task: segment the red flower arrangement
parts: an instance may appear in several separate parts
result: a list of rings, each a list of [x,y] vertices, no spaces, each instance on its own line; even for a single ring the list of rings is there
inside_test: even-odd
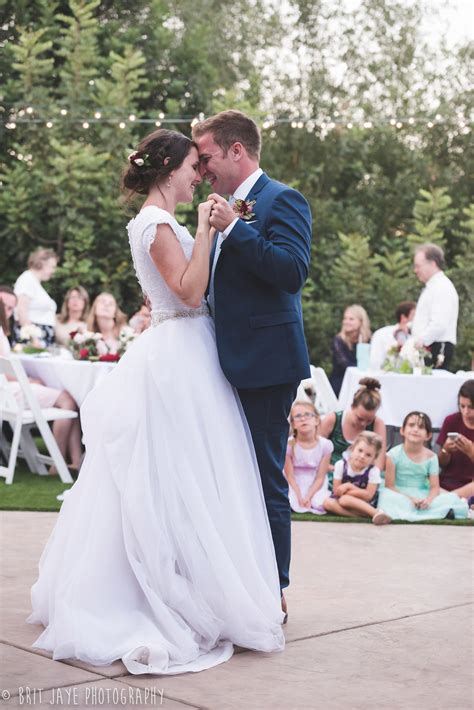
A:
[[[241,199],[236,199],[233,205],[233,209],[240,219],[247,221],[252,219],[256,215],[252,210],[253,206],[256,204],[256,200],[248,201]]]

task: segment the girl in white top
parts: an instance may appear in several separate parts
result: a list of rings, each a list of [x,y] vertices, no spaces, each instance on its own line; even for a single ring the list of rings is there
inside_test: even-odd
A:
[[[82,454],[80,424],[78,419],[57,420],[53,423],[52,431],[65,461],[70,461],[71,469],[78,471]],[[55,407],[68,410],[77,411],[78,407],[71,395],[66,391],[45,386],[40,380],[30,380],[30,386],[39,403],[41,408]],[[7,358],[10,354],[10,344],[7,337],[9,330],[9,322],[17,301],[16,296],[9,290],[3,290],[4,287],[0,287],[0,356]],[[20,383],[13,379],[8,383],[16,398],[22,398]],[[53,466],[49,471],[53,476],[58,472]]]
[[[37,248],[30,256],[28,260],[28,269],[19,276],[13,288],[18,300],[15,312],[15,318],[20,327],[26,325],[34,324],[40,328],[42,332],[41,342],[34,345],[46,347],[54,343],[54,328],[56,321],[56,313],[57,307],[56,303],[49,295],[42,285],[42,281],[48,281],[55,272],[57,265],[57,258],[55,252],[49,249]],[[17,339],[19,334],[15,332]]]
[[[333,495],[324,502],[325,509],[334,514],[352,517],[360,515],[371,518],[375,525],[379,525],[391,522],[391,518],[382,511],[377,509],[378,487],[381,482],[381,472],[375,465],[375,460],[382,447],[382,438],[372,432],[364,431],[356,437],[347,454],[334,465]]]

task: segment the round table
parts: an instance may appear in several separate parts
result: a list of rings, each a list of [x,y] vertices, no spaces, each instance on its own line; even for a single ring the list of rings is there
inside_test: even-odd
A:
[[[115,367],[115,363],[81,361],[60,357],[51,356],[49,357],[29,355],[20,355],[19,357],[28,376],[34,378],[40,379],[45,385],[59,389],[68,391],[80,407],[87,394]]]
[[[411,411],[418,410],[427,414],[432,421],[433,428],[440,429],[446,416],[458,410],[457,398],[458,392],[462,384],[469,379],[474,379],[474,372],[467,372],[456,374],[451,373],[445,370],[434,370],[431,375],[423,375],[403,374],[381,371],[362,371],[355,367],[351,367],[346,370],[339,397],[340,408],[345,409],[351,405],[354,394],[359,386],[359,380],[365,377],[372,377],[378,379],[381,384],[382,405],[377,413],[387,426],[401,427],[405,415]]]

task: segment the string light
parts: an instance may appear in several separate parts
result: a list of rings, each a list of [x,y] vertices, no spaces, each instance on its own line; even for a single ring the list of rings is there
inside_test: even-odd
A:
[[[433,128],[435,124],[445,124],[458,128],[460,133],[465,135],[470,132],[469,121],[462,112],[458,111],[455,117],[444,117],[438,112],[432,120],[425,117],[405,116],[358,121],[348,117],[344,118],[339,111],[335,110],[332,117],[324,119],[293,117],[276,118],[268,115],[262,122],[262,129],[266,131],[273,130],[276,125],[287,125],[294,129],[305,129],[310,133],[319,128],[324,134],[338,126],[349,129],[356,126],[371,129],[377,126],[388,125],[401,129],[405,126],[425,126],[429,129]],[[84,129],[88,129],[92,123],[99,122],[103,124],[118,125],[122,129],[126,128],[126,121],[138,124],[152,124],[159,128],[163,123],[170,124],[186,124],[193,127],[206,117],[202,112],[193,117],[173,116],[165,117],[164,113],[160,112],[157,119],[144,117],[138,118],[136,114],[130,113],[127,118],[118,118],[111,115],[112,109],[95,110],[92,118],[71,117],[69,110],[63,107],[58,111],[64,121],[73,124],[81,124]],[[37,115],[42,107],[27,106],[26,108],[12,109],[4,124],[7,129],[12,130],[16,128],[21,124],[43,124],[49,129],[58,123],[58,118],[41,118]],[[0,109],[5,111],[4,106]]]

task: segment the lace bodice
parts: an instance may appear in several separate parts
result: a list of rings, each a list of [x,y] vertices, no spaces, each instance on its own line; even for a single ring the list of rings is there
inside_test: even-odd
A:
[[[127,226],[132,257],[137,278],[144,293],[150,300],[152,308],[152,318],[157,322],[166,317],[195,311],[184,304],[170,289],[157,269],[150,256],[149,251],[155,237],[157,224],[168,224],[175,234],[183,249],[185,256],[189,260],[193,252],[194,241],[187,228],[179,224],[171,214],[164,210],[155,206],[147,206],[140,211],[135,218],[131,220]]]

